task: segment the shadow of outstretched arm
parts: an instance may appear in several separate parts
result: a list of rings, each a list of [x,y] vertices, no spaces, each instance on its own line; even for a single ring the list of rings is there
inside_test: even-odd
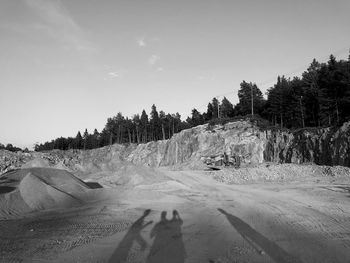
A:
[[[228,213],[224,210],[219,208],[218,211],[225,215],[227,219],[230,223],[242,237],[246,239],[253,246],[257,245],[269,256],[276,262],[281,263],[292,263],[290,262],[296,263],[303,262],[291,255],[275,243],[271,241],[261,234],[255,230],[249,225],[239,218],[233,215]]]
[[[141,249],[141,250],[145,250],[147,246],[147,242],[145,241],[141,235],[141,232],[144,228],[153,223],[153,221],[150,221],[144,224],[144,220],[150,213],[151,211],[152,210],[148,209],[144,211],[143,215],[139,218],[133,223],[124,237],[118,246],[109,260],[110,263],[119,263],[126,262],[128,257],[129,252],[132,246],[134,241],[135,241],[140,245]]]
[[[173,210],[173,220],[177,220],[180,225],[184,224],[183,223],[183,220],[181,218],[177,210]]]
[[[153,221],[150,221],[148,222],[142,226],[142,229],[153,223]]]

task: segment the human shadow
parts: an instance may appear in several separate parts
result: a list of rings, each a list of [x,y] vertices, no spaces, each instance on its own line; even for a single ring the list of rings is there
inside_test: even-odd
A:
[[[128,257],[129,250],[130,250],[135,240],[141,247],[141,250],[145,250],[147,246],[147,242],[145,241],[141,235],[141,231],[147,226],[153,223],[153,221],[148,221],[150,222],[145,223],[145,218],[150,214],[151,210],[147,209],[139,219],[135,221],[129,229],[127,233],[119,244],[117,248],[109,260],[110,263],[119,263],[126,262],[126,261]]]
[[[160,221],[152,228],[150,235],[152,239],[154,236],[154,241],[149,254],[147,258],[147,263],[184,263],[186,256],[186,252],[182,237],[181,227],[183,222],[179,214],[176,210],[173,210],[173,217],[169,220],[166,218],[167,212],[165,211],[162,212]]]
[[[219,208],[218,211],[225,215],[227,219],[240,235],[249,243],[260,253],[265,253],[269,256],[276,262],[282,263],[299,262],[303,262],[291,255],[275,243],[271,241],[261,234],[255,230],[249,225],[239,218],[233,215],[228,213],[224,210]]]

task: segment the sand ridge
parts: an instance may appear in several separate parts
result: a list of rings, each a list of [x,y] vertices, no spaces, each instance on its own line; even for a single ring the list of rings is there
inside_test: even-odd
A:
[[[0,195],[0,217],[7,218],[7,216],[14,217],[24,215],[29,212],[40,210],[62,208],[68,208],[74,206],[78,206],[84,203],[82,197],[91,189],[90,186],[67,171],[50,168],[26,168],[8,172],[1,177],[1,184],[0,188],[5,189],[10,189],[12,190]]]

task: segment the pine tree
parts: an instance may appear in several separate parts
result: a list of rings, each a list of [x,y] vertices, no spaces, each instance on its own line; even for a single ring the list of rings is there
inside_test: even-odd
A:
[[[99,147],[99,143],[100,135],[97,129],[95,127],[93,134],[91,136],[91,145],[92,149],[97,148]]]
[[[233,117],[234,113],[234,109],[232,103],[225,97],[224,97],[221,103],[220,108],[220,114],[222,118],[229,118]]]
[[[177,111],[177,113],[172,115],[173,117],[173,134],[174,134],[182,130],[181,123],[182,125],[181,120],[181,116]]]
[[[290,109],[292,119],[290,125],[293,127],[300,127],[304,128],[305,126],[305,114],[304,97],[305,99],[304,93],[303,84],[302,80],[296,77],[289,83],[290,87],[290,96],[289,111]]]
[[[257,86],[257,85],[250,82],[250,84],[244,81],[240,84],[240,88],[238,92],[239,102],[239,107],[240,112],[238,112],[242,115],[246,115],[249,114],[251,115],[255,113],[260,113],[262,109],[264,103],[264,99],[261,91]]]
[[[207,107],[207,111],[205,116],[205,120],[208,121],[214,118],[214,110],[213,105],[212,103],[208,103]]]
[[[124,126],[127,132],[127,137],[129,145],[130,144],[132,143],[132,135],[133,125],[132,121],[128,118],[127,117],[124,121]],[[125,139],[122,141],[126,141]]]
[[[133,122],[135,126],[136,138],[136,140],[138,144],[141,143],[141,132],[140,127],[141,129],[141,123],[140,116],[139,114],[135,114],[133,117]]]
[[[305,122],[311,126],[320,126],[320,101],[319,103],[320,97],[320,91],[318,83],[319,76],[319,72],[322,65],[314,59],[306,71],[302,75],[302,79],[304,94],[303,100],[305,104],[306,111],[305,112]]]
[[[82,149],[83,145],[83,139],[81,134],[79,130],[75,138],[75,147],[73,148],[78,149]]]
[[[212,117],[213,119],[218,118],[219,118],[219,102],[217,98],[213,98],[212,101],[211,106],[212,104]]]
[[[100,134],[99,137],[99,147],[107,146],[107,145],[111,144],[110,141],[110,133],[105,127]]]
[[[160,111],[159,113],[159,117],[161,126],[162,135],[162,139],[165,140],[166,138],[166,134],[165,130],[168,125],[167,124],[167,120],[166,115],[164,111]]]
[[[150,113],[151,117],[150,121],[151,127],[151,136],[152,136],[151,140],[158,140],[160,137],[160,120],[159,115],[156,108],[155,104],[152,105],[151,114]]]
[[[113,134],[116,135],[116,142],[120,144],[124,142],[124,136],[123,136],[125,131],[126,131],[125,123],[125,119],[121,112],[118,112],[116,116],[113,119]]]
[[[192,114],[191,118],[188,117],[186,121],[187,121],[188,124],[192,127],[193,127],[204,124],[204,119],[202,115],[198,110],[194,108],[193,110],[192,108]]]
[[[147,115],[145,110],[143,110],[141,114],[140,122],[140,126],[142,133],[142,142],[145,143],[148,141],[148,134],[147,132],[149,123],[148,116],[149,115]]]
[[[88,145],[88,142],[89,134],[86,128],[83,136],[83,149],[86,150]]]
[[[346,75],[345,69],[346,68],[342,66],[343,62],[337,62],[334,56],[332,54],[327,64],[323,64],[320,70],[319,76],[320,98],[320,113],[323,124],[332,125],[337,125],[341,124],[345,120],[348,115],[348,108],[350,105],[349,86],[349,82]]]
[[[172,129],[174,122],[172,115],[168,113],[166,116],[168,127],[167,126],[168,130],[168,136],[169,140],[171,138],[173,134],[172,133]]]

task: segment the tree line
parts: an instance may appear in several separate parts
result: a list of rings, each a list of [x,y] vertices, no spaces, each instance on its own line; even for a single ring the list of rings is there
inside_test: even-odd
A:
[[[156,106],[152,105],[149,116],[144,109],[141,114],[136,114],[131,118],[125,117],[119,112],[116,116],[107,119],[105,126],[100,133],[95,129],[91,134],[85,129],[83,136],[79,131],[75,137],[65,138],[61,137],[51,141],[35,145],[35,151],[58,149],[64,150],[71,149],[92,149],[116,143],[122,144],[127,143],[144,143],[152,141],[169,139],[176,133],[182,130],[213,121],[220,121],[247,116],[258,116],[267,120],[270,125],[282,128],[294,128],[336,126],[350,120],[350,54],[348,60],[337,60],[332,54],[326,63],[320,63],[314,59],[301,77],[286,78],[285,76],[278,76],[276,83],[267,90],[265,99],[261,91],[255,83],[242,81],[238,93],[239,102],[234,106],[225,96],[221,101],[214,97],[208,104],[206,111],[202,112],[194,108],[186,121],[182,121],[179,113],[173,114],[167,114],[163,111],[158,112]]]
[[[350,120],[350,54],[347,61],[343,60],[337,61],[335,57],[331,55],[327,63],[319,63],[314,59],[306,71],[300,77],[295,77],[292,79],[287,79],[283,76],[278,78],[276,84],[268,90],[268,97],[262,113],[273,124],[282,127],[292,128],[305,127],[336,126]]]
[[[23,150],[20,148],[11,144],[7,144],[6,147],[4,144],[0,143],[0,150],[7,150],[12,152],[23,151],[27,152],[29,151],[26,147],[25,150]]]
[[[146,143],[152,141],[169,139],[176,133],[191,127],[187,122],[181,121],[181,115],[178,113],[174,114],[166,113],[162,110],[158,112],[156,105],[153,104],[149,116],[144,109],[141,114],[135,114],[132,118],[124,117],[120,111],[116,116],[107,119],[104,129],[100,133],[95,128],[92,134],[86,128],[82,136],[79,130],[75,137],[69,137],[67,138],[61,137],[43,144],[35,144],[35,150],[39,151],[57,149],[65,150],[70,149],[92,149],[109,145],[116,143],[121,144],[130,143]]]
[[[192,110],[192,116],[186,121],[193,126],[205,123],[214,118],[222,119],[249,115],[254,116],[256,115],[268,121],[271,125],[286,128],[325,127],[342,125],[341,124],[350,120],[350,54],[347,60],[337,60],[332,54],[326,63],[320,63],[314,59],[311,63],[307,70],[303,72],[301,77],[286,78],[285,76],[278,76],[275,84],[266,91],[267,99],[264,99],[262,92],[255,83],[243,81],[240,85],[238,92],[239,102],[234,106],[224,97],[220,104],[216,97],[207,105],[207,111],[201,114],[195,109]]]

